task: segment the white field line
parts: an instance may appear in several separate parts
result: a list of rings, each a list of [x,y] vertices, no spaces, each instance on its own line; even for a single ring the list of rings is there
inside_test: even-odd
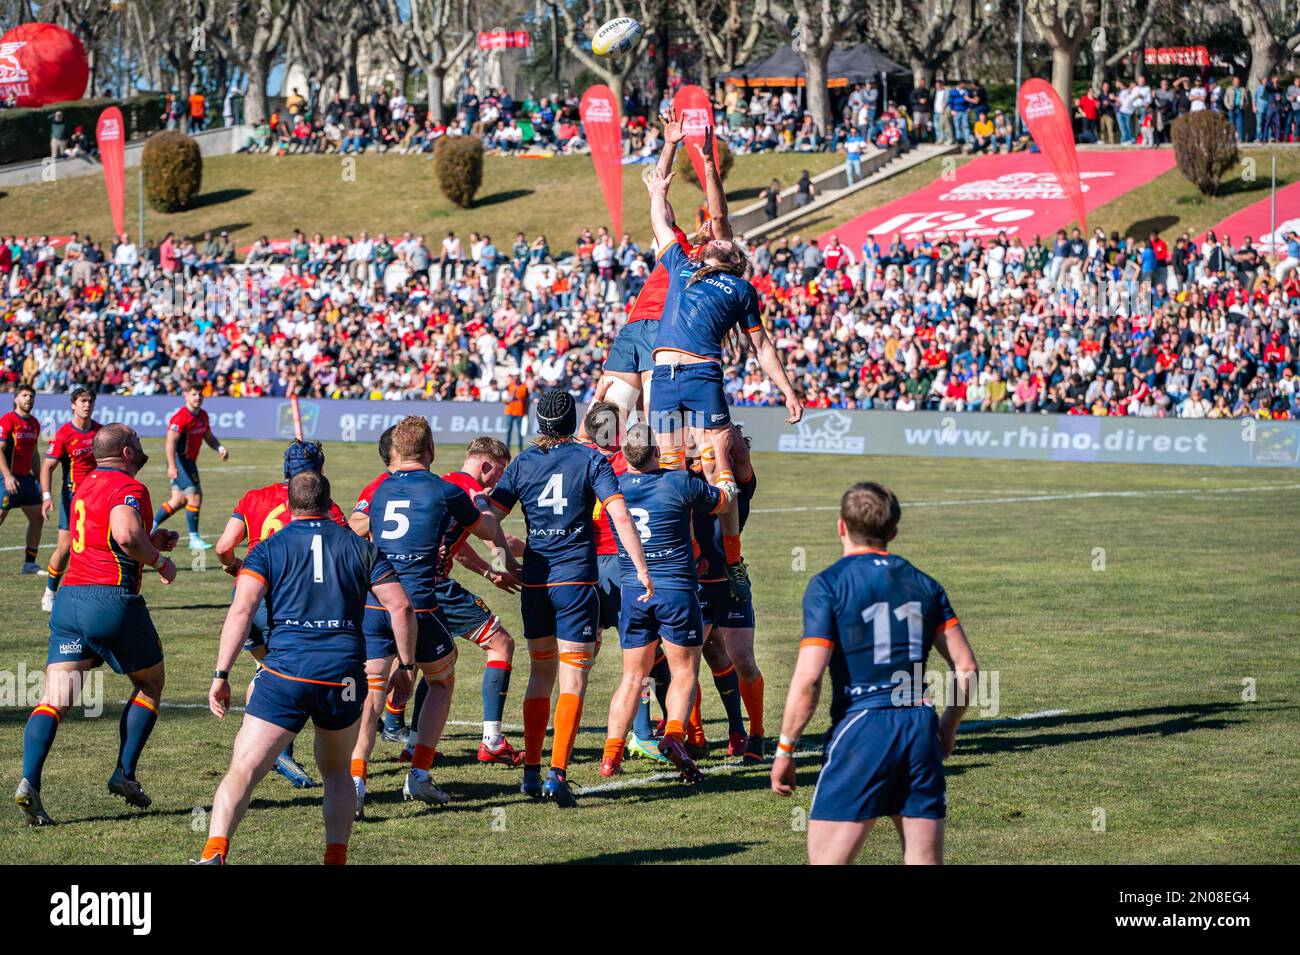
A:
[[[1016,722],[1048,718],[1067,714],[1070,711],[1063,709],[1051,709],[1016,715],[1008,717],[983,720],[964,721],[959,728],[964,731],[969,728],[979,728]]]
[[[1300,483],[1237,487],[1160,489],[1122,491],[1067,492],[1063,493],[984,498],[968,498],[908,501],[900,502],[902,507],[948,507],[970,505],[997,505],[1105,498],[1142,498],[1172,496],[1191,496],[1300,490]],[[818,506],[793,506],[752,508],[749,513],[784,513],[826,511],[839,511],[839,504]]]

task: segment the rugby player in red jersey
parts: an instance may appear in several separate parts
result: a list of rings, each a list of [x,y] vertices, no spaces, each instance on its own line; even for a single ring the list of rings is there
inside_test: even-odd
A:
[[[46,586],[42,594],[42,611],[51,612],[62,573],[66,568],[70,551],[69,507],[77,485],[94,470],[93,438],[102,425],[92,418],[96,400],[94,391],[81,385],[71,395],[72,419],[59,427],[50,443],[39,474],[42,491],[42,516],[47,520],[53,510],[52,481],[55,467],[61,464],[63,469],[59,504],[58,536],[55,550],[47,567]]]
[[[41,429],[38,421],[32,414],[35,402],[35,391],[30,384],[19,385],[15,394],[13,410],[0,417],[0,443],[4,447],[0,459],[0,475],[3,479],[3,496],[0,500],[0,525],[13,507],[21,507],[28,524],[22,574],[35,574],[39,570],[36,560],[44,520],[42,512],[36,461],[37,447]]]
[[[184,405],[169,420],[165,443],[168,476],[171,482],[172,490],[170,498],[154,515],[154,526],[159,526],[184,505],[186,512],[190,550],[212,548],[199,534],[199,519],[202,501],[202,493],[197,463],[197,458],[204,443],[216,450],[223,462],[230,454],[212,432],[208,414],[202,407],[204,401],[201,386],[196,382],[189,382],[184,387]]]
[[[288,500],[288,482],[295,475],[309,470],[323,473],[324,453],[319,444],[296,441],[285,450],[283,466],[284,480],[248,492],[242,496],[216,545],[216,554],[226,572],[236,578],[243,561],[234,554],[237,546],[247,538],[245,557],[260,543],[284,527],[292,518]],[[245,646],[259,666],[266,653],[267,607],[263,602],[257,608]],[[297,788],[311,787],[315,783],[294,757],[292,739],[289,746],[277,759],[274,769]],[[345,528],[348,520],[332,501],[327,517]],[[250,680],[245,698],[251,696],[253,684]]]
[[[140,591],[145,567],[155,568],[164,584],[173,582],[177,570],[165,552],[174,549],[178,535],[165,529],[148,533],[149,493],[137,474],[148,460],[137,434],[123,423],[103,427],[92,442],[97,468],[79,485],[71,504],[71,559],[52,611],[45,689],[24,730],[22,778],[14,798],[28,826],[52,825],[40,796],[42,770],[61,721],[79,694],[84,672],[107,662],[115,672],[128,676],[134,688],[119,722],[120,743],[116,767],[108,781],[108,789],[135,807],[146,808],[152,803],[135,777],[138,760],[156,722],[164,683],[163,648]]]

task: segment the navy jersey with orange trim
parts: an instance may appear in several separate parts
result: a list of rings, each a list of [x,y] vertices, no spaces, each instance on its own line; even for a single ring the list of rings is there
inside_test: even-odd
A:
[[[614,555],[618,553],[618,545],[612,523],[602,504],[598,501],[593,510],[598,555]],[[627,472],[627,464],[621,449],[609,452],[599,448],[593,443],[586,441],[586,446],[596,449],[609,461],[617,478]]]
[[[663,314],[671,277],[663,263],[663,257],[661,253],[637,296],[628,311],[626,324],[644,320],[659,321]],[[700,247],[690,243],[685,233],[674,225],[673,230],[676,237],[676,244],[689,258],[694,259],[698,254]]]
[[[168,430],[177,433],[180,437],[178,453],[191,460],[196,460],[210,430],[209,417],[207,411],[201,408],[197,413],[191,412],[187,406],[183,406],[169,419]]]
[[[236,504],[232,516],[244,523],[246,529],[247,551],[251,552],[259,542],[268,538],[293,520],[288,503],[288,486],[286,482],[278,482],[245,493]],[[328,515],[329,519],[342,526],[347,527],[347,518],[332,501]]]
[[[470,528],[454,520],[449,526],[443,552],[441,574],[444,579],[450,577],[454,558],[463,545],[470,532]],[[477,505],[477,498],[486,496],[486,487],[470,474],[459,470],[442,475],[444,480],[464,490]]]
[[[97,468],[83,481],[73,496],[69,516],[71,549],[68,567],[60,584],[61,588],[80,585],[120,586],[133,593],[139,593],[141,586],[141,564],[126,553],[111,535],[110,514],[115,507],[125,505],[137,510],[146,529],[152,520],[153,510],[148,490],[143,483],[122,471],[109,468]]]
[[[598,577],[593,513],[597,501],[604,506],[621,494],[613,468],[600,451],[571,440],[544,450],[538,446],[531,447],[510,462],[490,497],[494,506],[507,514],[517,503],[521,505],[527,526],[527,544],[523,559],[523,582],[526,587],[597,582]]]
[[[721,522],[715,516],[697,513],[694,518],[694,534],[699,550],[699,575],[701,582],[717,582],[727,579],[725,554]],[[749,480],[738,483],[737,506],[741,532],[743,531],[750,511],[751,502],[757,487],[756,476],[751,476]]]
[[[827,644],[833,649],[829,667],[832,681],[831,716],[833,726],[848,712],[917,703],[924,690],[924,667],[935,635],[958,621],[942,585],[901,557],[881,551],[847,555],[811,579],[803,598],[804,640]]]
[[[7,465],[15,476],[33,475],[33,453],[37,445],[41,429],[39,422],[34,416],[23,417],[13,410],[0,417],[0,440]]]
[[[389,471],[382,472],[361,491],[353,508],[353,513],[362,512],[368,512],[375,491],[390,475]]]
[[[326,517],[300,517],[266,540],[247,556],[240,573],[265,582],[268,620],[267,654],[261,662],[278,674],[305,680],[332,681],[365,666],[366,652],[361,622],[370,587],[394,576],[394,568],[376,546]]]
[[[453,525],[469,530],[482,518],[474,502],[464,490],[425,469],[396,471],[375,490],[370,507],[370,531],[372,539],[396,570],[415,610],[432,610],[438,606],[436,585],[446,579],[444,546]]]
[[[83,479],[94,471],[96,466],[93,450],[93,441],[96,433],[103,426],[93,419],[86,430],[79,429],[70,421],[60,426],[49,444],[46,457],[62,465],[62,487],[65,493],[72,493]]]
[[[668,246],[661,258],[662,265],[668,270],[670,281],[654,351],[672,349],[720,362],[722,357],[722,342],[734,326],[748,332],[761,327],[759,295],[746,279],[726,273],[714,273],[688,286],[687,282],[702,266],[699,261],[692,261],[678,245]]]
[[[632,520],[640,538],[649,572],[656,589],[694,591],[699,584],[692,544],[692,516],[716,514],[722,502],[722,493],[698,476],[686,471],[662,470],[643,474],[624,473],[619,482]],[[619,543],[619,552],[621,576],[625,587],[638,587],[635,565]]]

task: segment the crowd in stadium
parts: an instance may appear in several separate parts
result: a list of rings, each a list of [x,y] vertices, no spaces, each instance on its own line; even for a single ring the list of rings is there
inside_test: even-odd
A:
[[[649,270],[651,251],[601,230],[581,232],[569,253],[553,250],[547,238],[471,236],[305,236],[237,251],[225,234],[110,247],[85,235],[57,245],[42,239],[0,241],[0,315],[4,316],[3,387],[29,382],[44,392],[90,383],[104,393],[145,395],[173,391],[185,378],[198,377],[209,394],[497,400],[511,372],[533,389],[559,384],[581,399],[591,397],[609,346]],[[1272,266],[1247,237],[1179,238],[1171,248],[1157,236],[1124,239],[1098,231],[1093,235],[899,238],[858,248],[791,237],[752,248],[753,275],[773,337],[809,407],[1011,411],[1190,417],[1297,416],[1296,345],[1300,334],[1300,238],[1293,234]],[[781,404],[749,355],[736,352],[728,374],[728,397],[739,405]]]

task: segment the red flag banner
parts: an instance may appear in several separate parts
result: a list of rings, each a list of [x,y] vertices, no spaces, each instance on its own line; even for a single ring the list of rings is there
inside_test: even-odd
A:
[[[622,172],[621,109],[618,99],[608,87],[602,84],[590,87],[583,95],[580,105],[580,115],[597,176],[606,202],[615,236],[622,235]]]
[[[116,106],[105,109],[99,116],[96,128],[96,139],[103,168],[107,193],[116,236],[120,237],[124,233],[125,171],[124,161],[125,137],[125,127],[120,109]]]
[[[1052,85],[1041,78],[1031,78],[1022,85],[1018,103],[1019,111],[1035,142],[1054,172],[1058,185],[1072,204],[1081,228],[1086,231],[1086,210],[1080,178],[1078,155],[1074,139],[1071,114]]]
[[[531,34],[527,31],[497,31],[478,32],[477,37],[478,49],[487,51],[511,49],[525,49],[531,47]]]
[[[1148,47],[1144,49],[1144,60],[1147,65],[1175,65],[1209,67],[1211,63],[1211,56],[1206,46],[1171,47]]]
[[[713,125],[713,115],[712,104],[706,91],[698,85],[688,84],[682,86],[675,95],[673,101],[673,109],[683,126],[684,139],[682,145],[687,151],[698,178],[701,189],[705,189],[705,181],[703,160],[696,147],[702,147],[705,127]],[[717,141],[715,137],[713,149],[715,166],[717,163]]]

